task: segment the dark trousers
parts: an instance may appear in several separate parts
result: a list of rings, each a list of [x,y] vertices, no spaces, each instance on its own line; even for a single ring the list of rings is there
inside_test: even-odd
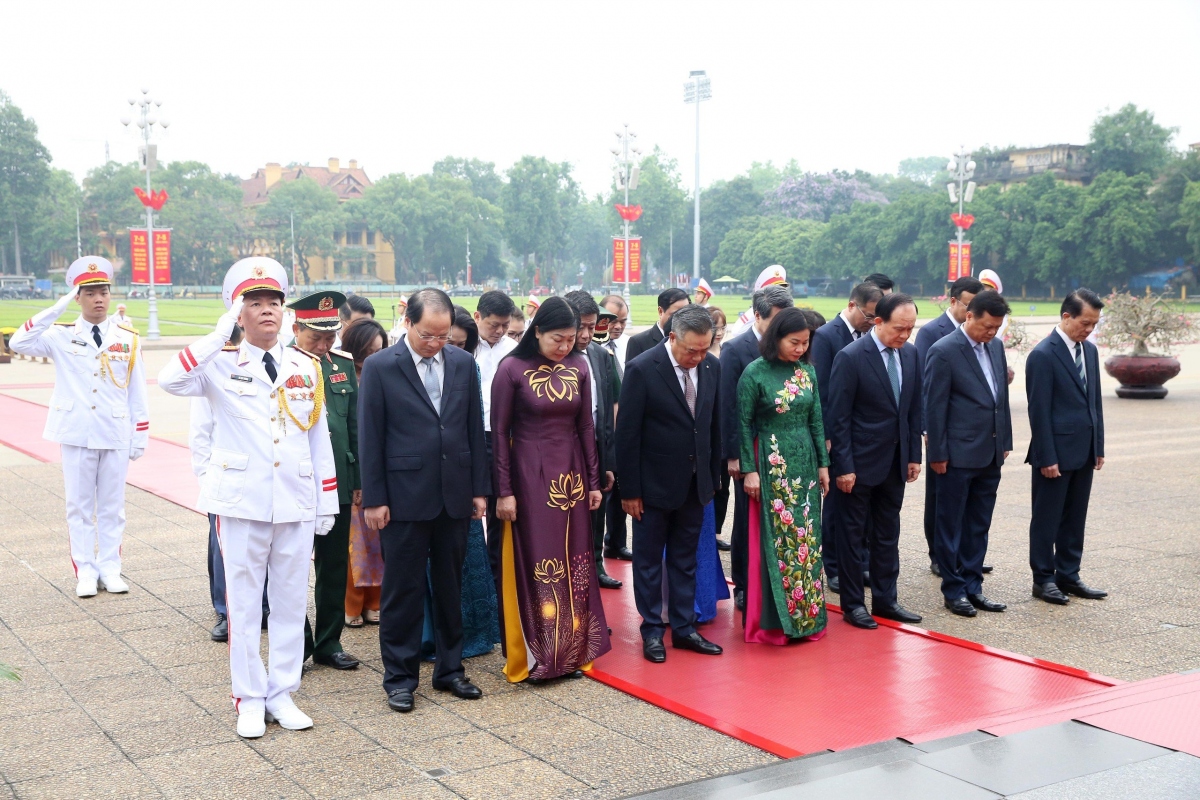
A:
[[[928,547],[929,560],[931,564],[936,563],[935,548],[936,535],[937,495],[938,487],[927,456],[925,466],[925,500],[923,520],[924,532]]]
[[[834,481],[829,492],[824,499],[822,505],[822,553],[827,581],[839,579],[839,565],[838,528],[840,523],[837,505],[843,494],[836,486]]]
[[[950,600],[981,593],[983,576],[982,569],[987,549],[989,532],[1001,476],[1001,464],[995,463],[983,468],[963,468],[948,466],[945,474],[930,473],[927,482],[936,484],[936,523],[935,556],[941,572],[943,596]]]
[[[313,655],[327,656],[342,651],[340,637],[344,628],[346,587],[348,568],[348,550],[351,515],[351,505],[341,505],[333,527],[326,535],[314,537],[314,557],[315,583],[314,587],[315,623],[311,624],[306,615],[304,655],[305,659]]]
[[[620,476],[616,475],[614,486],[608,498],[606,520],[606,532],[605,536],[607,549],[616,550],[628,546],[627,517],[621,503]]]
[[[726,519],[731,490],[731,483],[732,479],[727,470],[722,473],[721,483],[714,496],[715,533],[717,538],[721,538],[723,527]]]
[[[497,496],[488,496],[487,501],[487,509],[484,522],[485,522],[486,541],[490,565],[497,582],[497,590],[499,595],[499,588],[503,523],[496,515]],[[492,469],[493,461],[492,435],[490,431],[485,431],[485,440],[489,471]]]
[[[734,508],[734,515],[730,538],[730,570],[735,592],[746,590],[748,579],[748,526],[749,514],[748,497],[745,493],[742,479],[731,480]]]
[[[216,515],[209,513],[208,517],[209,523],[209,536],[207,562],[211,601],[215,611],[222,616],[227,616],[225,573],[224,565],[216,532]],[[264,589],[262,603],[262,610],[264,621],[269,614],[269,605],[267,597],[267,583],[270,578],[264,578]]]
[[[870,487],[857,480],[850,494],[834,488],[839,493],[836,502],[838,513],[838,551],[840,570],[841,607],[845,610],[865,606],[863,578],[863,552],[869,565],[873,606],[892,605],[897,601],[896,583],[899,572],[898,544],[900,529],[900,512],[903,500],[905,482],[900,470],[898,446],[892,467],[882,483]],[[868,525],[872,527],[868,540]]]
[[[590,513],[591,517],[594,557],[599,573],[605,573],[603,562],[604,533],[607,510],[611,492],[604,492],[598,508]]]
[[[389,693],[398,689],[414,689],[418,686],[425,596],[425,568],[428,560],[432,590],[436,660],[432,684],[439,688],[465,675],[461,661],[463,639],[461,605],[462,571],[470,520],[452,518],[443,509],[436,519],[416,521],[393,521],[380,532],[384,569],[381,590],[380,646],[384,670],[383,687]]]
[[[697,547],[703,520],[703,507],[699,501],[694,477],[688,495],[682,506],[672,510],[645,505],[641,520],[633,520],[633,563],[635,605],[642,618],[641,633],[643,640],[663,637],[667,627],[662,618],[663,592],[662,570],[665,561],[667,576],[669,625],[676,636],[685,637],[695,632],[695,583]]]
[[[1094,472],[1094,457],[1089,457],[1087,465],[1077,470],[1065,471],[1057,478],[1044,478],[1037,467],[1032,470],[1032,515],[1030,525],[1030,561],[1034,582],[1038,584],[1054,581],[1078,582],[1083,549],[1086,518]]]

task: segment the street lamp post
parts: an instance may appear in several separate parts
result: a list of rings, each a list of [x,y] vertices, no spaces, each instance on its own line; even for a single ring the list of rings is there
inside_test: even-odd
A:
[[[631,190],[636,190],[640,168],[635,160],[641,155],[641,151],[636,145],[635,140],[637,136],[636,132],[630,131],[627,122],[621,131],[615,132],[619,145],[611,149],[617,163],[615,173],[617,187],[624,190],[625,206],[629,207],[629,194]],[[624,218],[623,228],[624,250],[624,297],[627,304],[630,298],[630,219]]]
[[[704,70],[692,70],[689,75],[689,81],[684,84],[684,103],[694,103],[696,108],[696,132],[694,191],[694,209],[693,278],[698,281],[700,277],[700,180],[699,176],[700,156],[700,103],[711,98],[711,83]]]
[[[156,162],[156,147],[150,144],[151,129],[157,124],[164,129],[168,128],[170,123],[165,118],[159,119],[154,113],[162,104],[161,99],[151,98],[148,89],[142,88],[142,98],[128,100],[131,107],[136,107],[135,117],[125,116],[120,119],[121,123],[127,127],[132,123],[141,129],[143,142],[141,156],[146,175],[146,195],[151,195],[151,174]],[[160,340],[160,333],[156,301],[153,224],[153,209],[148,204],[146,208],[147,228],[147,246],[149,286],[147,294],[148,302],[148,318],[147,339],[152,340]]]
[[[960,151],[952,156],[946,167],[952,179],[946,186],[951,202],[958,204],[958,219],[962,218],[965,204],[972,200],[976,184],[972,179],[977,164],[965,150],[965,146],[960,146]],[[965,227],[956,221],[957,255],[956,273],[961,277],[964,246]]]

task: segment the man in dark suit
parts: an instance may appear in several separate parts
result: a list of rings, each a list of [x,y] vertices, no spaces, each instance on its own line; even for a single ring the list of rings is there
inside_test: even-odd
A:
[[[827,439],[826,446],[829,447],[829,381],[835,357],[843,348],[870,331],[874,321],[876,304],[883,298],[883,291],[873,284],[864,283],[856,286],[851,291],[847,307],[815,332],[812,337],[810,358],[816,372],[818,396],[825,421]],[[825,499],[822,508],[822,521],[823,553],[828,587],[831,591],[840,593],[840,572],[837,540],[839,523],[836,506],[840,499],[840,493],[832,490]]]
[[[1030,526],[1030,562],[1033,573],[1033,596],[1055,604],[1067,604],[1069,594],[1091,599],[1105,597],[1108,593],[1085,585],[1079,578],[1087,511],[1094,472],[1104,465],[1104,431],[1097,348],[1087,338],[1097,323],[1104,304],[1096,293],[1080,288],[1064,297],[1058,326],[1031,351],[1026,361],[1026,382],[1031,441],[1026,461],[1032,468],[1032,516]]]
[[[836,354],[829,382],[829,415],[825,421],[832,444],[832,462],[838,490],[838,552],[841,569],[841,603],[845,620],[856,627],[872,629],[878,625],[865,608],[861,555],[865,543],[868,549],[873,615],[907,623],[921,622],[921,617],[898,604],[896,585],[899,568],[898,540],[905,482],[915,481],[920,474],[922,389],[916,348],[906,343],[915,325],[917,308],[911,296],[895,292],[878,301],[873,330]],[[871,520],[873,536],[866,542],[868,516]]]
[[[734,497],[734,520],[730,539],[731,547],[730,557],[736,609],[744,610],[747,581],[748,547],[748,501],[743,488],[740,467],[741,429],[737,398],[738,381],[746,367],[760,356],[759,343],[771,320],[779,309],[793,307],[794,301],[789,287],[781,285],[770,285],[754,292],[752,299],[753,323],[745,330],[723,345],[720,353],[721,373],[721,396],[720,421],[722,436],[722,452],[728,474],[732,478]]]
[[[707,352],[713,336],[711,318],[705,308],[691,304],[674,313],[666,346],[657,347],[626,363],[617,424],[617,453],[625,510],[633,519],[633,561],[635,602],[642,619],[643,655],[650,662],[660,663],[667,659],[663,639],[667,627],[662,620],[662,571],[665,549],[668,589],[668,615],[674,647],[709,655],[721,654],[721,647],[703,638],[695,629],[695,589],[696,555],[705,504],[711,500],[720,481],[721,447],[718,413],[720,362]]]
[[[411,712],[419,675],[426,563],[430,563],[436,654],[432,686],[464,699],[478,699],[483,693],[466,678],[461,661],[462,642],[461,597],[462,569],[470,520],[483,518],[491,486],[481,411],[480,385],[473,357],[461,349],[444,347],[452,325],[453,303],[442,290],[428,288],[411,295],[406,311],[407,331],[398,343],[370,357],[364,365],[360,385],[359,428],[363,505],[367,526],[380,532],[384,569],[381,593],[380,642],[389,707],[399,712]]]
[[[657,301],[658,319],[655,325],[646,330],[631,337],[626,348],[625,363],[627,364],[639,355],[649,349],[662,342],[667,335],[665,327],[672,314],[689,303],[689,296],[684,290],[677,288],[669,288],[660,293]]]
[[[608,496],[613,487],[616,456],[614,420],[615,404],[620,391],[620,380],[617,374],[616,360],[612,353],[593,340],[600,313],[599,307],[589,292],[578,290],[567,293],[564,298],[574,309],[579,319],[575,349],[587,357],[591,384],[592,414],[596,439],[596,447],[603,492],[601,503],[591,514],[596,569],[600,588],[619,589],[623,585],[621,581],[607,574],[603,559],[604,528],[606,516]]]
[[[935,554],[940,570],[945,606],[958,616],[974,617],[977,611],[1002,612],[1006,605],[989,600],[982,592],[983,564],[1002,466],[1012,448],[1012,430],[1007,381],[1007,364],[1002,343],[995,338],[1009,312],[1009,306],[997,292],[991,290],[978,293],[970,302],[965,320],[957,331],[939,340],[930,348],[923,363],[924,399],[928,460],[932,473],[925,480],[936,483],[936,525]]]
[[[606,496],[605,557],[628,561],[632,561],[632,552],[628,547],[627,517],[621,505],[620,490],[620,475],[617,471],[612,491]],[[628,339],[621,340],[629,318],[629,307],[620,295],[608,295],[600,300],[600,306],[614,318],[610,322],[608,338],[602,345],[613,355],[619,378],[623,378],[624,364]],[[619,391],[614,394],[614,399],[619,396]]]
[[[962,276],[950,285],[949,304],[944,314],[925,324],[917,331],[915,342],[922,369],[926,355],[933,344],[958,329],[966,318],[967,307],[976,294],[983,290],[983,286],[978,279],[971,276]],[[936,504],[936,483],[927,464],[925,487],[924,530],[928,548],[931,572],[940,577],[940,572],[934,553]],[[985,567],[985,572],[990,571],[990,567]]]

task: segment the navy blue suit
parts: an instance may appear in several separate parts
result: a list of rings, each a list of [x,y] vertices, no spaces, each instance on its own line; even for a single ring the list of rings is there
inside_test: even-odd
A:
[[[994,395],[970,341],[961,329],[937,341],[926,353],[923,368],[925,418],[927,425],[927,462],[948,462],[945,474],[928,474],[926,480],[936,484],[936,519],[935,556],[941,572],[943,594],[949,601],[982,592],[982,570],[1005,452],[1012,450],[1012,431],[1007,382],[1007,365],[1002,343],[994,338],[984,348],[995,391]]]
[[[813,333],[810,345],[810,360],[816,372],[817,380],[817,391],[824,418],[830,413],[829,396],[829,382],[834,360],[838,352],[855,340],[847,325],[839,314]],[[840,492],[831,491],[822,503],[822,529],[823,553],[827,578],[831,580],[838,579],[840,574],[838,548],[838,515],[837,508]]]
[[[1053,331],[1030,351],[1026,364],[1026,382],[1031,441],[1026,461],[1032,468],[1032,516],[1030,526],[1030,563],[1036,585],[1059,580],[1078,582],[1088,504],[1096,459],[1104,457],[1104,431],[1097,348],[1088,341],[1081,343],[1087,378],[1086,385],[1080,377],[1072,352],[1057,331]],[[1057,478],[1044,478],[1039,469],[1057,464],[1062,475]]]
[[[927,354],[933,344],[956,330],[957,326],[947,313],[943,314],[919,328],[916,334],[915,343],[920,364],[923,371]],[[927,453],[925,475],[924,532],[928,547],[928,552],[931,564],[935,563],[934,546],[936,525],[935,521],[937,484],[928,465],[928,455]],[[923,424],[923,430],[927,430],[927,426]]]
[[[720,484],[721,450],[718,410],[721,364],[710,354],[697,366],[695,415],[689,410],[678,378],[665,347],[659,346],[626,363],[617,413],[617,462],[624,500],[642,499],[644,510],[641,520],[633,520],[633,562],[635,603],[643,621],[640,629],[644,639],[662,638],[666,627],[662,621],[662,572],[665,550],[668,581],[668,619],[674,634],[683,638],[695,632],[695,584],[696,556],[704,508]]]
[[[857,477],[851,493],[838,491],[840,583],[843,610],[865,606],[860,550],[867,544],[873,603],[877,606],[895,604],[899,561],[900,512],[909,463],[920,462],[922,394],[921,376],[915,347],[906,343],[897,354],[901,372],[900,401],[897,405],[884,363],[873,336],[865,335],[839,352],[835,358],[829,382],[829,413],[825,427],[832,444],[832,478],[853,473]],[[872,539],[866,543],[868,516],[872,526]]]
[[[626,350],[625,361],[627,363],[643,353],[651,349],[662,342],[666,337],[664,333],[656,323],[646,330],[630,337]]]
[[[471,355],[455,347],[442,348],[443,376],[439,411],[435,409],[416,368],[406,338],[366,359],[359,384],[359,434],[363,508],[388,505],[392,520],[379,532],[385,566],[381,590],[380,640],[385,690],[415,689],[418,684],[425,589],[425,566],[428,559],[433,597],[436,656],[433,683],[440,688],[464,674],[461,663],[462,638],[461,603],[462,567],[474,498],[491,495],[491,480],[484,436],[478,371]]]
[[[737,405],[737,386],[743,372],[748,365],[760,357],[759,340],[752,329],[749,328],[722,346],[720,357],[721,371],[721,397],[720,420],[722,443],[722,458],[726,461],[740,458],[741,425]],[[736,591],[745,591],[747,583],[748,549],[748,500],[741,480],[732,481],[734,494],[734,518],[730,541],[731,576]]]

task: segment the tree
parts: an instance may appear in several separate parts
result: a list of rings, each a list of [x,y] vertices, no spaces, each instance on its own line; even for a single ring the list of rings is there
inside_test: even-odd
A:
[[[551,267],[556,254],[566,241],[566,230],[569,220],[564,211],[579,202],[578,188],[571,177],[569,164],[552,163],[543,157],[523,156],[506,173],[508,178],[501,195],[501,204],[504,214],[505,237],[513,251],[521,255],[525,279],[532,278],[534,268],[542,266]],[[552,275],[542,275],[543,282],[552,283]]]
[[[234,257],[248,252],[247,240],[253,236],[250,231],[251,215],[244,206],[240,179],[233,175],[219,175],[200,161],[172,162],[155,177],[159,187],[167,190],[170,199],[159,213],[159,225],[172,228],[172,278],[175,283],[217,284]]]
[[[585,265],[582,283],[589,286],[597,286],[604,282],[604,271],[608,264],[612,233],[611,218],[612,207],[601,194],[589,201],[577,204],[572,211],[568,226],[569,252],[569,263]]]
[[[124,235],[130,227],[145,226],[145,209],[133,192],[133,186],[145,186],[144,173],[135,162],[123,163],[111,161],[90,171],[83,181],[84,210],[83,215],[83,242],[85,251],[96,251],[104,238],[111,238],[117,259],[128,260],[129,246],[128,236]]]
[[[743,254],[743,265],[745,280],[750,280],[768,266],[779,264],[785,268],[791,281],[805,280],[814,275],[814,265],[812,259],[812,248],[825,227],[824,223],[808,220],[783,220],[778,225],[766,226],[751,238]]]
[[[1090,169],[1099,174],[1108,171],[1118,171],[1128,175],[1145,174],[1155,177],[1169,162],[1173,154],[1169,143],[1178,129],[1164,127],[1155,123],[1153,112],[1140,110],[1131,102],[1114,113],[1098,117],[1091,130],[1091,141],[1086,147]]]
[[[503,181],[496,171],[494,163],[475,159],[459,158],[447,156],[433,165],[432,175],[446,175],[467,181],[475,195],[494,205],[499,206],[501,193],[503,189]]]
[[[1200,255],[1188,241],[1187,234],[1190,223],[1182,218],[1181,213],[1186,191],[1191,183],[1200,181],[1200,150],[1189,150],[1186,155],[1174,158],[1163,172],[1150,196],[1158,211],[1160,226],[1160,258],[1170,263],[1178,259],[1189,259]]]
[[[310,178],[302,177],[296,180],[280,184],[269,193],[267,202],[256,210],[256,223],[260,234],[273,245],[277,259],[284,263],[289,262],[291,249],[294,244],[298,267],[306,284],[310,283],[309,256],[332,256],[337,250],[336,234],[344,230],[347,217],[335,194]],[[293,219],[295,228],[294,241],[292,234]]]
[[[1133,274],[1143,271],[1152,265],[1156,254],[1158,222],[1154,207],[1146,195],[1151,183],[1147,175],[1128,176],[1115,170],[1098,175],[1088,187],[1079,211],[1064,230],[1067,237],[1078,243],[1079,261],[1074,277],[1086,285],[1108,287],[1121,285]]]
[[[82,207],[82,192],[71,174],[64,170],[52,169],[44,191],[37,199],[35,210],[26,228],[22,229],[22,247],[34,274],[46,278],[53,257],[57,254],[69,264],[76,256],[76,211]]]
[[[676,251],[680,243],[689,209],[689,199],[681,184],[677,160],[668,156],[656,145],[651,154],[643,157],[639,165],[639,180],[637,189],[631,192],[630,203],[643,206],[643,214],[631,227],[632,234],[642,236],[642,253],[653,264],[665,264],[670,258],[672,237],[676,240]],[[624,191],[613,185],[608,204],[609,231],[621,231],[623,224],[612,205],[624,202]]]
[[[764,195],[776,189],[787,178],[797,178],[804,174],[795,158],[782,167],[776,167],[770,159],[766,163],[754,161],[746,173],[756,190]]]
[[[1185,232],[1185,237],[1192,250],[1192,258],[1200,262],[1200,181],[1191,181],[1186,187],[1180,207],[1179,223]]]
[[[837,171],[824,174],[806,173],[796,178],[786,178],[777,189],[765,195],[763,205],[767,212],[795,219],[809,219],[827,222],[833,215],[848,212],[855,203],[872,203],[887,204],[887,200],[883,195],[873,190],[864,181]]]
[[[701,192],[701,243],[700,261],[703,272],[711,277],[711,263],[717,256],[721,242],[729,231],[743,218],[762,214],[763,194],[757,190],[748,176],[739,176],[727,181],[723,180],[715,182]],[[676,236],[676,260],[686,263],[692,259],[693,224],[695,219],[691,213],[686,215],[682,246]]]
[[[901,178],[906,178],[914,182],[923,184],[928,186],[946,182],[948,178],[948,172],[946,166],[948,158],[939,156],[929,156],[904,159],[900,162],[896,175]]]
[[[772,230],[781,226],[786,222],[783,218],[775,216],[750,216],[739,219],[728,232],[719,246],[717,255],[710,264],[710,270],[713,277],[729,275],[749,284],[756,276],[747,265],[745,256],[747,248],[759,233]]]
[[[50,155],[38,138],[38,130],[35,122],[25,117],[6,94],[0,91],[0,241],[7,241],[6,251],[12,249],[15,254],[17,267],[21,267],[20,229],[28,227],[38,205],[38,199],[47,188],[50,177]]]

